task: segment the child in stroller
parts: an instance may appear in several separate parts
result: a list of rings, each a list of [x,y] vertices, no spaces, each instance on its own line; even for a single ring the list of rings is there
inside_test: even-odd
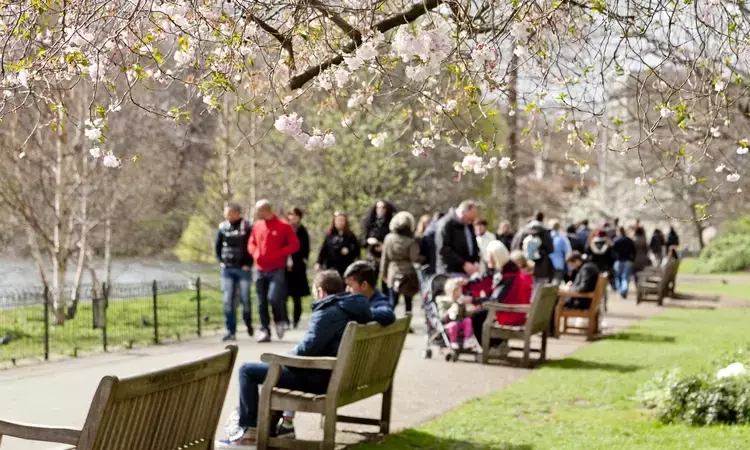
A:
[[[463,286],[466,284],[466,280],[461,278],[451,278],[445,284],[444,293],[436,297],[436,301],[438,308],[438,314],[443,325],[447,333],[451,349],[456,350],[468,347],[473,336],[471,315],[475,308],[472,302],[471,296],[464,295],[462,291]],[[462,334],[462,341],[459,343],[459,334]]]

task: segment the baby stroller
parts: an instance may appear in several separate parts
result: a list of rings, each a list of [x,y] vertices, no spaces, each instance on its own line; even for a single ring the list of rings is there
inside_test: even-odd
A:
[[[450,349],[445,355],[445,360],[456,362],[461,354],[469,354],[474,355],[476,361],[480,361],[481,355],[476,351],[469,348],[465,348],[461,345],[456,349],[451,349],[450,341],[444,325],[441,320],[436,300],[437,296],[444,293],[444,286],[449,277],[444,274],[437,274],[430,277],[425,284],[423,295],[423,304],[425,315],[427,333],[426,340],[426,347],[423,353],[423,358],[430,359],[433,355],[431,346],[435,345],[439,348]]]

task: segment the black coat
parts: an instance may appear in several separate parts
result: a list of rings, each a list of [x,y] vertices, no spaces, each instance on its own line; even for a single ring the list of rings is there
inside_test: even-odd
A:
[[[579,269],[576,274],[572,285],[571,286],[570,291],[574,292],[587,293],[593,292],[596,288],[596,286],[600,272],[596,264],[587,260]]]
[[[653,234],[650,241],[649,246],[650,250],[659,258],[663,258],[664,254],[665,241],[663,233],[658,230],[656,230]]]
[[[321,268],[337,270],[342,276],[348,267],[355,261],[359,259],[360,253],[360,248],[359,243],[354,233],[342,234],[335,232],[332,234],[328,234],[325,239],[321,247],[317,261]]]
[[[368,250],[368,259],[373,260],[378,262],[382,254],[382,244],[390,231],[389,226],[391,220],[387,216],[382,218],[377,218],[368,224],[364,224],[368,227],[364,230],[363,238],[360,245]],[[375,238],[380,243],[381,249],[380,251],[376,250],[374,246],[367,243],[369,238]],[[379,264],[376,265],[377,269],[379,270]]]
[[[533,234],[539,236],[542,244],[540,250],[541,259],[534,261],[534,269],[533,276],[536,281],[541,281],[552,280],[554,269],[549,255],[554,251],[554,245],[549,230],[544,227],[539,221],[531,221],[521,230],[514,237],[510,250],[522,250],[523,243],[527,236]]]
[[[497,239],[503,243],[508,251],[511,251],[512,242],[514,237],[514,233],[507,233],[503,234],[499,234],[497,235]]]
[[[467,262],[476,263],[480,261],[480,253],[473,227],[470,225],[466,225],[459,220],[454,210],[452,210],[438,221],[435,237],[436,257],[436,273],[464,273],[463,265]],[[473,245],[470,251],[467,240],[466,231],[468,227]]]
[[[585,252],[585,246],[583,242],[578,237],[577,233],[569,233],[566,235],[570,243],[572,251],[577,251],[582,254],[586,253]]]
[[[307,274],[307,261],[309,257],[310,249],[310,242],[308,233],[303,225],[299,225],[296,231],[296,234],[300,244],[300,249],[292,255],[293,267],[287,274],[287,294],[291,297],[304,297],[311,294]]]

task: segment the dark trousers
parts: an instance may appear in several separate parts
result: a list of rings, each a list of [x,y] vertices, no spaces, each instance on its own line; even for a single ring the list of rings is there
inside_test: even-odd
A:
[[[239,425],[244,428],[256,428],[258,420],[259,392],[260,387],[265,381],[269,368],[269,364],[253,362],[243,364],[239,371],[240,395],[240,410]],[[281,374],[276,387],[293,390],[297,390],[317,394],[322,394],[326,392],[330,375],[330,371],[326,376],[310,376],[308,371],[293,371],[282,366]]]
[[[397,307],[400,297],[404,298],[406,313],[411,313],[412,311],[413,298],[405,295],[398,292],[394,289],[389,289],[389,297],[394,309]]]
[[[300,320],[302,312],[302,297],[298,296],[294,296],[290,298],[292,298],[293,304],[293,323],[296,328]],[[289,320],[287,311],[286,321],[288,322]],[[288,312],[288,308],[287,309]]]
[[[482,342],[483,330],[482,331],[483,325],[487,317],[488,313],[487,309],[480,309],[475,311],[471,318],[472,322],[472,326],[474,335],[477,341],[481,346]],[[490,339],[490,346],[493,347],[502,344],[503,340],[501,339]]]
[[[227,267],[221,270],[221,284],[223,295],[223,309],[225,317],[226,330],[230,333],[235,334],[237,325],[236,311],[237,307],[235,296],[236,291],[239,291],[239,300],[242,307],[242,318],[248,329],[252,331],[252,316],[250,287],[252,280],[252,273],[235,267]]]
[[[258,306],[261,324],[261,328],[266,331],[269,331],[270,319],[268,308],[269,304],[271,306],[275,323],[284,323],[286,316],[286,269],[281,269],[267,272],[258,270],[256,273],[256,288],[258,299]]]

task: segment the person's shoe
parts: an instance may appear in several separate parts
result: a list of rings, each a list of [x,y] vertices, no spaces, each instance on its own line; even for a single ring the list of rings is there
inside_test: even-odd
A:
[[[293,327],[293,329],[297,329],[299,325],[299,324],[298,320],[297,322],[294,322]]]
[[[271,336],[269,331],[267,330],[261,330],[258,336],[257,341],[259,343],[266,343],[271,342]]]
[[[286,323],[277,323],[275,326],[278,339],[281,340],[283,339],[286,329]]]
[[[409,334],[413,334],[414,332],[414,330],[410,327],[408,330],[408,332]]]
[[[224,342],[233,341],[236,341],[236,337],[235,333],[230,333],[232,332],[228,333],[222,338],[223,343]]]
[[[252,326],[248,326],[247,331],[249,336],[252,338],[254,334],[254,330]]]
[[[450,348],[453,350],[459,350],[460,348],[459,344],[454,342],[453,341],[450,345]]]
[[[239,432],[225,440],[220,440],[215,442],[215,450],[246,449],[256,449],[257,441],[257,433],[255,429],[240,430]]]
[[[294,425],[292,421],[282,420],[279,424],[276,431],[276,437],[283,439],[295,439],[296,437]]]

